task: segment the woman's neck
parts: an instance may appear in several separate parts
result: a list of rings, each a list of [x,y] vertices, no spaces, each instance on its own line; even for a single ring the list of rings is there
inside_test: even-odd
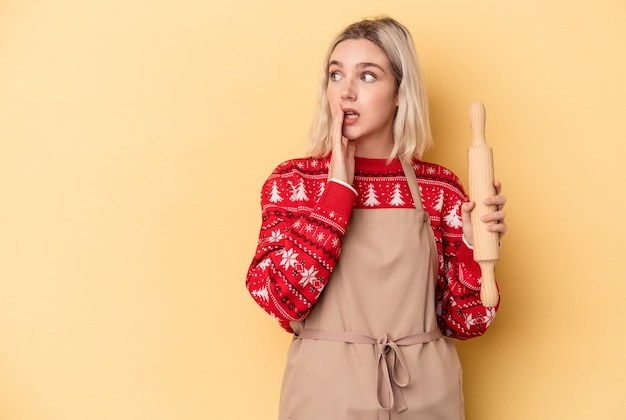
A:
[[[364,158],[379,159],[387,159],[393,150],[393,142],[391,138],[386,141],[382,141],[379,139],[359,139],[355,141],[356,145],[355,156]]]

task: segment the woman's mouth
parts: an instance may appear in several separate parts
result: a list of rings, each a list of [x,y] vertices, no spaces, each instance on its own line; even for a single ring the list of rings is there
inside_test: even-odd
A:
[[[344,124],[348,124],[348,125],[356,123],[359,117],[358,113],[354,111],[344,111]]]

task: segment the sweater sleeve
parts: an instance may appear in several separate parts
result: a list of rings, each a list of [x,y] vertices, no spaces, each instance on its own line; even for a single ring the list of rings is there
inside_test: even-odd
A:
[[[496,314],[498,307],[488,308],[483,306],[480,299],[481,279],[481,268],[474,260],[473,251],[462,241],[461,204],[468,199],[458,178],[453,177],[452,182],[453,188],[449,188],[445,191],[439,235],[441,239],[438,248],[440,255],[440,265],[436,291],[437,301],[438,320],[439,326],[444,335],[463,340],[482,335],[487,330]]]
[[[278,321],[285,330],[292,332],[290,321],[301,321],[308,315],[320,296],[339,257],[342,241],[356,198],[354,191],[338,182],[327,182],[326,177],[308,178],[296,170],[285,173],[277,169],[266,181],[261,193],[262,221],[256,252],[247,274],[246,287],[257,304]],[[316,185],[323,191],[312,200],[307,199]]]

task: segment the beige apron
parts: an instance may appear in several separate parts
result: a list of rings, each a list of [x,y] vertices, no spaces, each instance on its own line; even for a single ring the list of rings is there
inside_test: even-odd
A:
[[[461,367],[453,342],[443,338],[437,327],[435,308],[435,285],[437,273],[437,253],[429,216],[423,208],[412,167],[403,165],[415,204],[416,209],[354,209],[344,238],[341,256],[323,293],[310,315],[303,322],[291,323],[296,333],[289,350],[280,401],[279,420],[383,420],[387,419],[454,420],[464,419]]]

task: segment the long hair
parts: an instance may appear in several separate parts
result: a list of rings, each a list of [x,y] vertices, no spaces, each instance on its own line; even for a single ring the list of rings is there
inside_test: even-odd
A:
[[[317,112],[311,128],[311,144],[310,153],[314,156],[325,156],[332,150],[331,131],[332,116],[327,96],[327,87],[329,79],[328,66],[331,54],[339,43],[346,40],[366,39],[378,46],[387,56],[394,76],[398,99],[398,106],[393,124],[393,147],[389,159],[397,156],[407,163],[414,157],[420,158],[432,142],[426,93],[423,85],[421,72],[410,32],[400,23],[389,17],[380,18],[366,19],[352,24],[339,34],[331,45],[326,55],[323,72],[319,87]]]

